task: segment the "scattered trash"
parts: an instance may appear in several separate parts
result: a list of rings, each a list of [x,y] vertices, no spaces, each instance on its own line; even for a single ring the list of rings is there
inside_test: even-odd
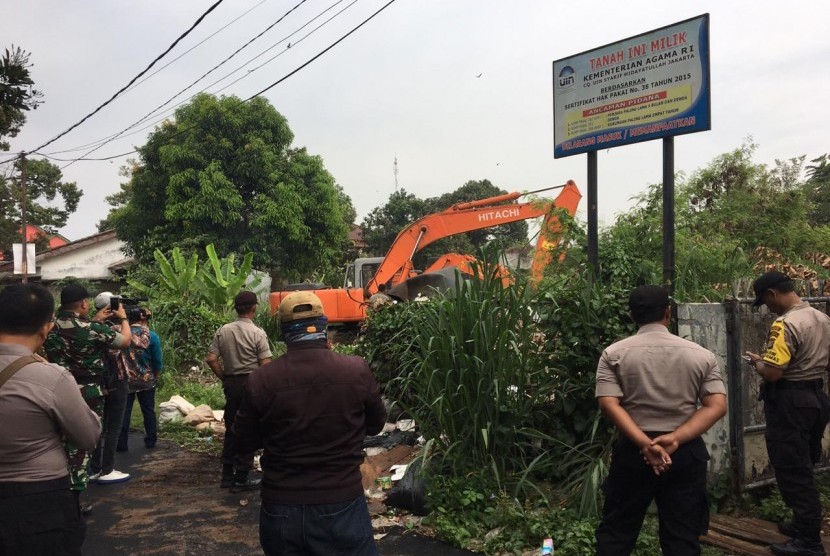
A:
[[[543,556],[550,555],[554,555],[554,550],[553,539],[549,538],[544,539],[540,554]]]
[[[381,540],[383,538],[388,534],[386,533],[378,533],[374,534],[374,540],[377,541]]]
[[[382,433],[376,436],[366,438],[363,443],[363,448],[378,447],[390,448],[397,445],[404,445],[411,446],[415,444],[418,436],[414,431],[399,431],[397,430],[390,433]]]
[[[158,421],[159,425],[161,426],[169,422],[178,422],[183,421],[184,415],[176,404],[171,402],[163,402],[159,404],[159,412],[160,410]]]
[[[195,409],[195,406],[179,395],[175,395],[170,398],[169,402],[177,406],[182,414],[186,415]]]
[[[367,457],[373,457],[379,455],[388,451],[386,448],[380,447],[370,447],[365,449],[365,453]]]
[[[381,500],[385,498],[386,494],[381,490],[375,488],[365,489],[364,493],[365,497],[371,500]]]
[[[393,473],[391,477],[391,481],[399,481],[404,477],[408,464],[400,465],[394,465],[389,468]]]
[[[244,507],[247,506],[248,506],[249,502],[247,499],[240,499],[239,502],[240,506]]]
[[[402,419],[396,422],[396,428],[401,431],[410,431],[415,429],[415,421],[412,419]]]
[[[430,510],[427,506],[425,481],[420,472],[420,460],[416,460],[408,465],[401,480],[400,479],[386,495],[385,505],[408,510],[414,514],[420,516],[424,516],[428,514]]]
[[[195,427],[201,434],[210,434],[222,437],[226,431],[224,420],[224,410],[214,410],[205,404],[195,406],[179,395],[173,395],[168,402],[159,403],[160,413],[158,421],[160,426],[170,422],[182,422]]]
[[[382,490],[387,490],[391,489],[392,485],[392,481],[391,477],[387,476],[383,476],[381,477],[377,477],[375,480],[376,485]]]
[[[185,423],[194,426],[203,423],[214,421],[213,410],[207,405],[200,405],[185,415],[184,420]]]

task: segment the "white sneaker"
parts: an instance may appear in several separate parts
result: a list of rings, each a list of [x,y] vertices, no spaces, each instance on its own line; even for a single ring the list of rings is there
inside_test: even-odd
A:
[[[98,481],[98,480],[100,477],[100,472],[96,472],[98,473],[89,474],[88,479],[90,482],[94,481]]]
[[[98,479],[98,484],[108,484],[115,483],[124,482],[130,479],[130,475],[116,470],[114,470],[109,473],[105,475],[101,475]]]

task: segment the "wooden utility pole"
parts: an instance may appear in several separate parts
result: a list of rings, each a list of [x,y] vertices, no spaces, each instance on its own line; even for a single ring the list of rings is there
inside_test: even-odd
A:
[[[24,151],[20,153],[21,165],[21,218],[22,240],[22,281],[24,284],[28,282],[27,230],[27,219],[26,200],[27,196],[26,181],[26,153]]]

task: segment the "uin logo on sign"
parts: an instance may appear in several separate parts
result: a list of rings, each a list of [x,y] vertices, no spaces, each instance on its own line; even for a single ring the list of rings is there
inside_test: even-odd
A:
[[[560,88],[568,88],[572,87],[575,83],[575,73],[573,68],[568,65],[563,68],[559,73],[558,78],[558,84]]]

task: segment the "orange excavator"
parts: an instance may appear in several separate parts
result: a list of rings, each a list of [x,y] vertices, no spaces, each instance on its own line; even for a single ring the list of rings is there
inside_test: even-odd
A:
[[[368,298],[378,292],[378,284],[386,284],[390,290],[412,279],[424,277],[455,266],[469,274],[469,265],[474,259],[468,255],[450,254],[441,257],[422,273],[415,271],[412,258],[422,249],[440,239],[467,232],[538,217],[545,217],[531,268],[531,280],[537,282],[541,279],[544,269],[551,261],[554,249],[558,245],[561,226],[556,214],[557,209],[563,209],[573,217],[582,195],[572,180],[563,185],[546,188],[528,193],[514,192],[484,199],[456,204],[443,211],[422,217],[402,230],[391,246],[385,257],[360,258],[348,265],[342,288],[330,288],[316,284],[298,284],[287,287],[287,291],[270,293],[270,306],[273,314],[285,296],[300,289],[313,291],[321,300],[330,324],[358,324],[365,319]],[[515,202],[519,197],[551,190],[562,189],[555,199],[548,201]]]

